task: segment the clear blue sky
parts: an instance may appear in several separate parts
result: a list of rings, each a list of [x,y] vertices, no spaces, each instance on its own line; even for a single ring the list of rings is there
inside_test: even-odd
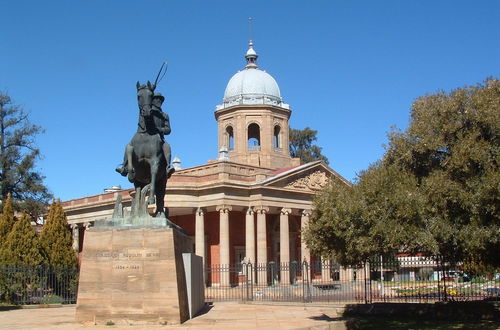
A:
[[[48,1],[0,0],[0,90],[8,92],[15,101],[31,112],[31,121],[47,129],[37,140],[44,157],[38,164],[52,193],[64,200],[101,193],[103,188],[118,184],[131,185],[113,170],[121,162],[124,147],[135,131],[137,120],[135,81],[153,80],[162,61],[169,60],[168,73],[157,89],[167,97],[163,109],[170,114],[172,133],[168,138],[175,156],[181,157],[183,168],[204,164],[217,156],[215,106],[221,102],[226,84],[232,75],[243,68],[248,42],[247,17],[254,17],[254,40],[260,67],[276,78],[285,102],[292,107],[291,126],[295,128],[309,127],[318,130],[318,141],[332,168],[351,181],[357,173],[381,157],[387,133],[392,125],[406,128],[411,104],[417,96],[478,83],[489,76],[500,77],[500,1],[419,0],[373,1]]]

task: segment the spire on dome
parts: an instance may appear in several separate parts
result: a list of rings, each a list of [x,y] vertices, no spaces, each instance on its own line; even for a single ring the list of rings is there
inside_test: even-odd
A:
[[[258,55],[253,48],[253,42],[251,39],[249,43],[249,48],[245,56],[245,58],[247,62],[246,68],[258,68],[256,61],[257,61]]]

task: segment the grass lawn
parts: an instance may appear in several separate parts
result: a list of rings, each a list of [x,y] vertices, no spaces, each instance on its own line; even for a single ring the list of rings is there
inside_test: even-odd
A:
[[[449,329],[472,329],[476,330],[489,329],[495,330],[500,328],[500,321],[489,321],[485,320],[479,321],[440,320],[427,320],[423,318],[409,318],[401,317],[379,316],[349,316],[350,320],[346,323],[347,329],[402,329],[406,330],[415,329],[436,329],[440,330]]]

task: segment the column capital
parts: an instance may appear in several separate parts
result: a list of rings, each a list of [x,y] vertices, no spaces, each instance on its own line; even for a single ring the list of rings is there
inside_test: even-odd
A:
[[[70,225],[71,229],[75,230],[76,229],[80,226],[79,225],[78,223],[73,223]]]
[[[195,209],[195,214],[201,216],[205,214],[206,212],[205,208],[197,207],[199,208]]]
[[[83,225],[86,231],[87,230],[92,226],[92,223],[90,222],[84,222]]]
[[[311,216],[312,212],[313,211],[309,209],[305,209],[303,210],[302,210],[301,214],[302,216],[307,217]]]
[[[249,207],[247,210],[246,214],[249,215],[253,215],[255,213],[252,207]]]
[[[216,211],[218,211],[222,213],[226,213],[230,211],[232,211],[232,207],[231,205],[223,204],[221,205],[220,205],[216,207]]]
[[[290,215],[292,211],[291,208],[282,208],[280,211],[281,214],[284,215]]]
[[[255,213],[260,214],[265,214],[269,212],[269,207],[260,205],[259,206],[255,206],[254,209]]]

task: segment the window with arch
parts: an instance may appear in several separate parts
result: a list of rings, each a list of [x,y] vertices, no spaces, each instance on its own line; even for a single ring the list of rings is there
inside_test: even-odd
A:
[[[274,128],[273,136],[273,140],[274,150],[277,152],[282,152],[282,143],[281,132],[281,128],[279,125],[275,125]]]
[[[225,142],[228,149],[229,150],[234,150],[234,136],[233,127],[231,126],[227,126],[226,129],[226,140]]]
[[[253,123],[248,126],[248,149],[249,151],[256,150],[260,150],[260,144],[261,146],[260,139],[260,128],[258,124],[254,123]]]

